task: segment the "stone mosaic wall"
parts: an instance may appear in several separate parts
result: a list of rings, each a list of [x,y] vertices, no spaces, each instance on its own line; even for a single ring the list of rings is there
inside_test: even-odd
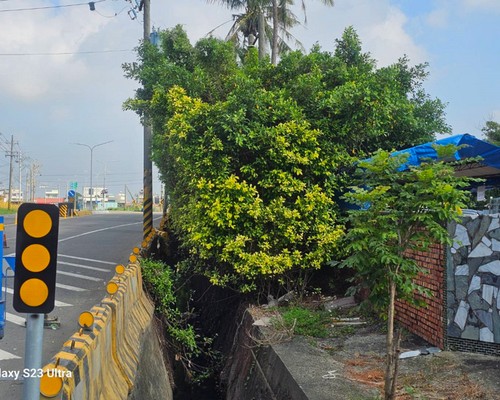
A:
[[[452,223],[449,227],[450,233],[454,239],[447,262],[447,332],[449,337],[474,340],[489,343],[500,343],[500,218],[499,213],[492,215],[475,215],[464,217],[462,223]]]

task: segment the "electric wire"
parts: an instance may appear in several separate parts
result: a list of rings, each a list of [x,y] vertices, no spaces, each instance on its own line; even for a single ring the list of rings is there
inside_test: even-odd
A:
[[[57,56],[74,55],[97,54],[113,53],[124,52],[133,52],[133,49],[120,49],[118,50],[101,50],[91,51],[69,52],[49,52],[27,53],[0,53],[0,56]]]
[[[7,12],[31,11],[37,10],[52,9],[71,7],[78,6],[89,6],[89,2],[84,2],[86,3],[77,3],[61,5],[44,6],[40,7],[21,8],[13,9],[4,9],[0,10],[0,13]],[[94,4],[101,3],[106,1],[108,0],[97,0],[93,1]]]

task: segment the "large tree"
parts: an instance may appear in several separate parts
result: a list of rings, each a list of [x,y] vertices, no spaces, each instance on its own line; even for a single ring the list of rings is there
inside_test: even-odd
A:
[[[181,26],[160,33],[160,47],[145,43],[139,50],[139,62],[124,65],[127,76],[140,82],[142,88],[124,106],[141,114],[145,111],[152,117],[154,142],[153,155],[172,202],[172,223],[195,265],[215,283],[232,284],[241,278],[240,284],[247,289],[263,280],[279,282],[290,285],[307,281],[307,274],[335,255],[336,244],[342,230],[337,218],[338,196],[349,177],[348,169],[352,163],[351,155],[367,154],[378,148],[405,147],[431,140],[434,132],[446,130],[442,104],[423,92],[420,85],[425,76],[425,66],[411,67],[405,58],[386,68],[377,69],[371,57],[361,51],[361,43],[353,28],[347,29],[333,54],[316,47],[307,55],[297,51],[284,55],[277,67],[258,59],[256,49],[250,49],[240,64],[236,62],[237,49],[229,42],[206,37],[192,46]]]
[[[444,104],[438,99],[432,99],[423,89],[422,85],[427,76],[427,64],[411,65],[409,59],[403,56],[395,63],[386,67],[377,69],[376,62],[369,53],[363,53],[361,41],[353,27],[348,27],[337,41],[334,54],[323,52],[317,45],[307,56],[298,51],[284,56],[275,70],[271,70],[272,77],[265,77],[270,84],[285,89],[301,106],[312,125],[324,132],[325,145],[334,148],[342,147],[351,155],[361,156],[369,154],[380,148],[388,150],[409,147],[432,140],[435,133],[446,133],[451,131],[444,118]]]
[[[500,123],[490,120],[486,121],[485,125],[481,130],[484,134],[487,140],[488,141],[493,144],[500,146]]]

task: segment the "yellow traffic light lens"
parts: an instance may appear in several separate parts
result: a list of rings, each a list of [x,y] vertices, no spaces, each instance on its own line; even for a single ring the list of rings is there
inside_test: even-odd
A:
[[[40,272],[47,268],[50,262],[50,254],[47,248],[39,244],[33,244],[26,247],[22,253],[22,264],[28,271],[36,273]]]
[[[36,278],[32,278],[25,281],[21,286],[19,291],[20,299],[27,305],[32,307],[36,307],[41,305],[47,300],[49,292],[47,285],[41,280]]]
[[[49,214],[42,210],[33,210],[26,214],[23,223],[23,227],[26,233],[32,237],[36,238],[40,238],[48,234],[52,228],[52,220]]]

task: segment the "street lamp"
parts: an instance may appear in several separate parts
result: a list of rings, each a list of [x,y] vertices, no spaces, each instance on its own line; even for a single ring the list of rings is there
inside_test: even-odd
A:
[[[92,182],[93,168],[93,152],[94,148],[113,142],[113,140],[101,143],[91,146],[86,144],[80,143],[73,143],[73,144],[82,146],[87,147],[90,151],[90,210],[93,210],[93,186]]]

